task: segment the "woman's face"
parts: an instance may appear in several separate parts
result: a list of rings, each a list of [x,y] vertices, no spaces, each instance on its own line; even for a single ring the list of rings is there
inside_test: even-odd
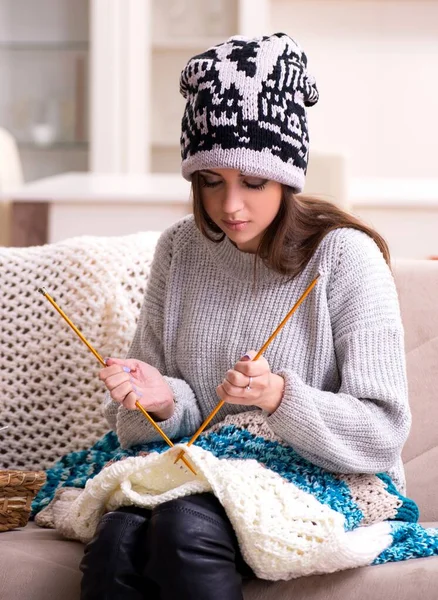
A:
[[[264,231],[271,223],[277,214],[280,207],[282,194],[282,187],[280,183],[255,176],[246,174],[234,169],[216,169],[199,171],[203,206],[211,220],[216,224],[239,249],[245,252],[255,253]]]

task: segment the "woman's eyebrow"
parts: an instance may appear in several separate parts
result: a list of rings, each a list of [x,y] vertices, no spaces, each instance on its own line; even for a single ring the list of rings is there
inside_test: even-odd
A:
[[[218,173],[208,169],[204,169],[200,171],[201,175],[203,173],[207,173],[218,176],[219,177],[221,177],[222,176]]]
[[[239,175],[241,177],[247,177],[256,179],[265,180],[265,178],[255,175],[248,174],[246,173],[240,172]],[[209,169],[203,169],[198,172],[203,173],[211,174],[216,176],[221,177],[221,174],[216,172]]]

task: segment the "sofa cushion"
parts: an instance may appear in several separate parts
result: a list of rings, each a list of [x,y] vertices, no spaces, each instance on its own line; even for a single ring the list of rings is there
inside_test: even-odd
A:
[[[287,582],[277,582],[273,583],[258,581],[251,582],[246,586],[244,596],[245,600],[415,600],[436,600],[438,585],[438,557],[431,557],[356,569],[325,575],[305,577]]]
[[[403,458],[406,468],[407,494],[419,504],[421,519],[425,521],[438,521],[438,504],[435,500],[438,496],[438,472],[436,467],[438,458],[438,429],[435,425],[438,421],[438,312],[436,299],[438,295],[438,261],[404,260],[394,262],[394,270],[404,327],[410,404],[413,417],[411,431],[403,452]]]
[[[78,600],[80,596],[80,580],[81,576],[78,567],[83,551],[83,544],[63,539],[55,530],[38,528],[34,523],[29,523],[26,527],[21,529],[0,533],[0,598],[6,600]]]
[[[247,582],[244,587],[244,600],[338,600],[342,598],[350,600],[411,600],[417,598],[424,600],[435,600],[438,587],[438,557],[432,557],[357,569],[319,576],[312,576],[286,582],[269,582],[257,580]],[[81,574],[77,569],[83,553],[83,546],[78,542],[63,540],[56,531],[38,528],[34,523],[29,523],[25,528],[0,534],[0,598],[10,600],[45,600],[49,598],[67,600],[79,600]],[[425,525],[437,527],[438,523]]]

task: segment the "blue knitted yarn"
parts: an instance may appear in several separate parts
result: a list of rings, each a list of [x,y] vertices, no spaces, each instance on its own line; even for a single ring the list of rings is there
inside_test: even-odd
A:
[[[428,556],[438,555],[438,528],[431,528],[427,529],[416,523],[404,523],[399,521],[391,524],[393,539],[392,545],[380,554],[372,564],[383,564],[387,562],[395,562],[415,558],[430,557]]]
[[[395,520],[403,521],[408,522],[417,522],[419,518],[419,511],[418,507],[414,501],[400,494],[391,479],[387,473],[381,473],[377,475],[386,485],[388,492],[398,497],[402,501],[402,505],[398,509],[397,515],[395,516]]]

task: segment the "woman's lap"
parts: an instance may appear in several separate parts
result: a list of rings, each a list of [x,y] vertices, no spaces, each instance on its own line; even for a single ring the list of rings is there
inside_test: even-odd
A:
[[[242,598],[241,579],[255,576],[242,557],[234,531],[222,506],[213,494],[204,493],[171,500],[160,505],[151,511],[137,507],[124,507],[103,516],[95,537],[87,546],[81,568],[84,573],[82,585],[82,600],[104,598],[124,598],[156,600],[187,599],[201,596],[207,600],[238,600]],[[100,596],[100,590],[111,585],[95,581],[96,577],[113,580],[114,594]],[[112,562],[108,557],[112,556],[110,547],[117,539],[120,545]]]

